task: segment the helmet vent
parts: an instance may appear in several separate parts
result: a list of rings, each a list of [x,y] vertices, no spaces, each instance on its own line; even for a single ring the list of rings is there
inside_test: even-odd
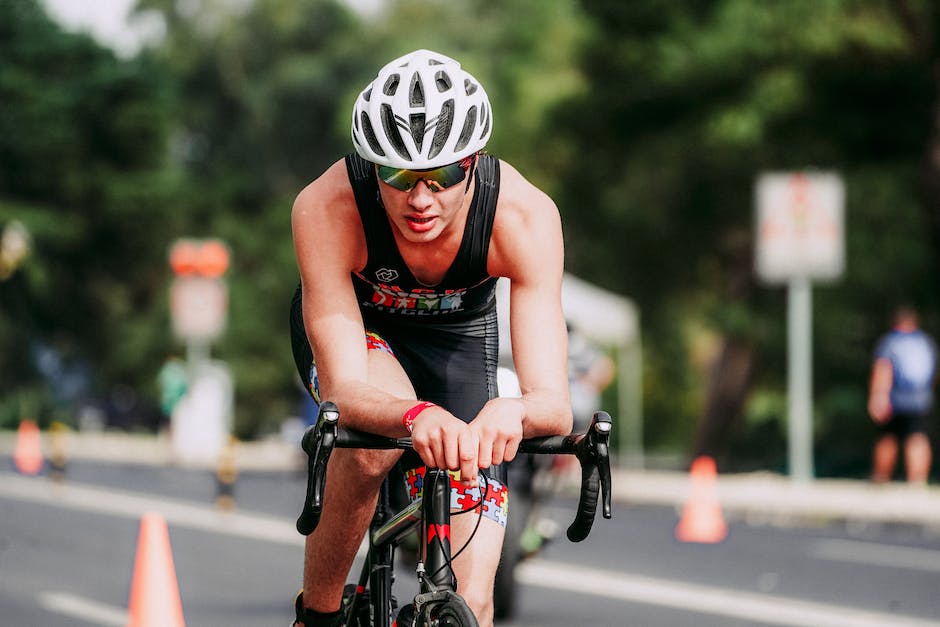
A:
[[[444,147],[449,136],[453,125],[454,109],[455,104],[453,99],[449,99],[443,103],[440,114],[436,121],[436,125],[428,158],[432,159],[438,155]]]
[[[468,79],[465,79],[464,82],[465,93],[469,96],[474,94],[477,90],[478,86],[477,84]]]
[[[412,78],[410,90],[410,105],[414,107],[419,107],[425,105],[425,100],[423,88],[418,74],[415,74]]]
[[[401,136],[396,118],[390,105],[384,103],[381,108],[381,116],[382,124],[385,135],[398,155],[405,160],[411,160],[411,156],[408,151]],[[402,121],[403,126],[405,121]]]
[[[414,114],[410,115],[410,126],[411,134],[419,151],[421,151],[426,128],[425,127],[425,114]]]
[[[374,132],[372,125],[366,112],[362,112],[360,116],[362,132],[371,150],[380,155],[385,157],[385,153],[378,141]]]
[[[477,112],[477,107],[474,106],[469,109],[459,138],[455,146],[455,151],[460,151],[464,149],[472,138],[473,130],[476,124]]]
[[[371,86],[368,90],[363,93],[362,97],[363,101],[368,102],[369,102],[371,97],[372,91],[372,90]]]
[[[383,86],[383,93],[388,96],[394,96],[397,90],[400,80],[400,76],[397,74],[391,74]]]
[[[435,76],[435,84],[439,93],[444,93],[452,88],[452,83],[449,76],[443,71],[438,71]]]

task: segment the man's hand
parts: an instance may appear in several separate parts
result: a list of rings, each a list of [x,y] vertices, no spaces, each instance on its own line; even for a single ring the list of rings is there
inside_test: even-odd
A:
[[[412,429],[412,437],[413,447],[427,466],[450,470],[459,470],[462,484],[469,487],[476,487],[478,483],[478,452],[479,448],[478,437],[468,425],[439,406],[435,406],[422,411],[415,419]]]
[[[518,451],[519,444],[523,437],[523,419],[525,415],[523,400],[515,398],[496,398],[487,402],[474,420],[470,423],[469,428],[476,436],[478,443],[478,452],[477,461],[480,469],[512,460]]]

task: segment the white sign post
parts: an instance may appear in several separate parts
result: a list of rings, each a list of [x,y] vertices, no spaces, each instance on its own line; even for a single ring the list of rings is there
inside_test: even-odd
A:
[[[788,288],[787,330],[788,334],[788,459],[791,478],[798,482],[810,482],[814,476],[812,449],[812,280],[831,281],[841,277],[845,266],[844,239],[844,184],[840,176],[834,173],[813,172],[765,173],[758,178],[756,189],[756,207],[757,211],[755,269],[760,279],[770,284],[786,284]]]
[[[183,463],[206,464],[215,463],[222,451],[232,426],[233,386],[231,374],[225,364],[211,359],[210,344],[224,333],[228,309],[228,291],[224,276],[229,264],[229,250],[220,240],[180,239],[170,249],[170,264],[176,276],[171,286],[170,298],[173,332],[186,343],[189,372],[188,392],[172,410],[172,443],[177,459]]]

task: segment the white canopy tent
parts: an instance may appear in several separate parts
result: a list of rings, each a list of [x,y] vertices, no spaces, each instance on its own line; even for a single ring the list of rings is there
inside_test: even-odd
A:
[[[622,465],[643,467],[642,432],[642,355],[639,328],[639,312],[631,300],[565,272],[562,288],[562,305],[566,319],[586,338],[614,351],[617,369],[616,379],[618,403],[616,410],[611,412],[617,425],[619,458]],[[511,363],[511,345],[509,337],[509,279],[500,279],[497,285],[497,303],[500,332],[500,362],[507,365]]]

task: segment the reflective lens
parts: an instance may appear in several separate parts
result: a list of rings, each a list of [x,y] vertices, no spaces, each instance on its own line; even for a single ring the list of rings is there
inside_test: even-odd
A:
[[[411,191],[419,181],[424,180],[432,192],[440,191],[451,187],[465,180],[472,161],[472,157],[467,157],[459,162],[428,170],[416,170],[398,169],[387,166],[378,166],[377,171],[378,177],[384,182],[392,187],[401,191]]]

